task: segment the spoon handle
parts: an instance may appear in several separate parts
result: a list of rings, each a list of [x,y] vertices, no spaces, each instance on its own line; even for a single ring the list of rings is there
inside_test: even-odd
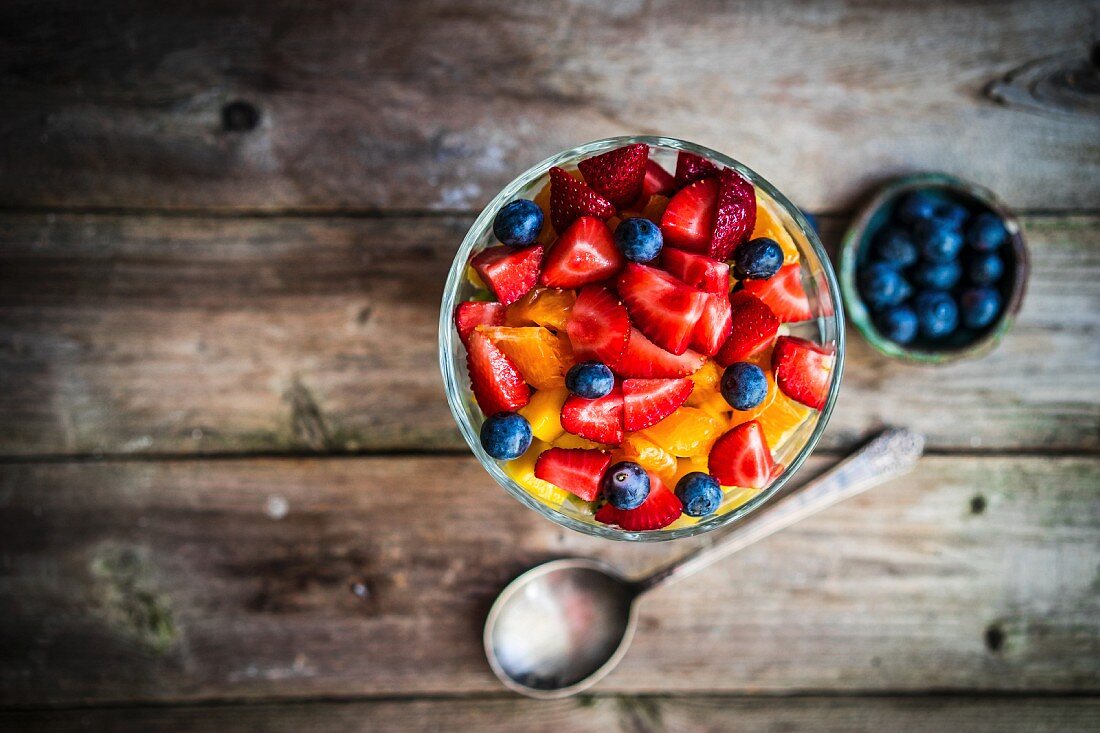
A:
[[[912,470],[923,451],[924,436],[905,429],[886,429],[863,447],[803,488],[779,500],[775,505],[749,517],[723,537],[656,571],[634,584],[639,595],[661,585],[693,574],[701,569],[750,545],[848,498],[853,497],[878,484],[905,474]]]

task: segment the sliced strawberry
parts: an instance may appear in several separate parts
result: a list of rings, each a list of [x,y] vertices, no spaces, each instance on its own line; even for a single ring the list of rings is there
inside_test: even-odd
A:
[[[503,325],[506,311],[506,307],[503,303],[495,302],[468,301],[458,304],[455,313],[455,323],[462,343],[467,344],[470,335],[478,325],[496,326]]]
[[[677,159],[675,178],[675,184],[681,188],[693,182],[713,175],[719,172],[717,166],[708,160],[698,155],[684,151],[679,151]]]
[[[670,200],[662,216],[660,225],[665,245],[700,254],[709,254],[710,246],[716,211],[719,184],[715,178],[709,178],[696,182],[677,192]]]
[[[467,349],[467,366],[475,398],[484,415],[491,416],[501,412],[510,412],[515,411],[527,404],[530,394],[530,389],[515,365],[507,356],[496,347],[483,332],[475,330],[470,334]]]
[[[566,289],[578,288],[585,284],[602,281],[615,276],[622,268],[626,261],[622,253],[615,244],[611,231],[603,221],[595,217],[583,216],[574,221],[549,248],[543,261],[540,283],[545,286]]]
[[[615,215],[615,208],[609,201],[594,191],[583,182],[576,179],[562,168],[554,167],[549,170],[550,188],[550,208],[551,222],[556,232],[564,232],[573,221],[582,216],[594,216],[605,221]]]
[[[611,462],[610,455],[600,450],[592,449],[570,449],[553,447],[540,454],[535,464],[534,473],[537,478],[550,482],[586,501],[593,501],[599,495],[601,478]]]
[[[724,486],[760,489],[767,485],[772,478],[773,460],[765,439],[762,427],[756,419],[736,426],[717,440],[711,450],[708,464],[709,472]]]
[[[577,165],[587,184],[595,191],[617,207],[622,208],[628,206],[639,198],[646,175],[646,165],[649,153],[649,146],[641,143],[634,143],[582,161]]]
[[[736,247],[748,240],[755,225],[756,217],[756,196],[754,186],[737,172],[731,169],[725,168],[720,172],[716,215],[710,245],[710,257],[719,260],[727,260]]]
[[[755,296],[743,290],[733,293],[730,297],[732,328],[728,340],[714,356],[715,362],[724,367],[739,361],[743,361],[772,342],[775,338],[780,322],[771,309]]]
[[[621,359],[626,349],[631,327],[627,310],[618,297],[603,285],[588,285],[580,290],[566,324],[566,331],[572,346],[575,358],[579,361],[594,359],[612,366]]]
[[[691,375],[700,369],[705,361],[705,357],[689,349],[680,355],[674,355],[656,345],[642,334],[637,328],[630,328],[624,354],[615,364],[608,364],[616,374],[624,378],[678,378]]]
[[[798,263],[782,266],[777,273],[767,280],[744,280],[744,290],[756,296],[770,308],[782,323],[810,320],[813,316],[809,302],[801,282],[801,268]]]
[[[654,195],[670,195],[676,188],[676,180],[665,169],[653,160],[647,160],[640,199],[646,199]]]
[[[595,399],[587,399],[571,394],[563,405],[561,412],[561,424],[566,431],[584,438],[607,445],[619,445],[623,438],[623,396],[620,388],[617,387],[604,397]]]
[[[626,432],[635,432],[651,426],[662,420],[682,405],[691,393],[695,383],[689,377],[681,379],[627,379],[622,382],[622,389],[624,404],[624,428]]]
[[[705,295],[663,271],[649,266],[629,262],[618,279],[618,290],[636,327],[660,347],[674,354],[683,354],[688,348],[696,324],[699,320],[706,305]]]
[[[724,293],[705,293],[706,303],[703,313],[694,330],[691,343],[692,347],[709,356],[716,354],[730,336],[732,327],[731,305],[728,296]]]
[[[507,246],[499,246],[486,249],[472,259],[471,264],[500,302],[505,305],[513,303],[533,288],[538,279],[540,265],[543,255],[543,249],[539,244],[518,250]]]
[[[823,409],[826,401],[835,360],[835,355],[831,349],[801,338],[781,335],[777,340],[772,356],[772,363],[777,385],[782,392],[795,401],[817,410]]]
[[[637,508],[630,510],[620,510],[608,503],[596,512],[595,519],[604,524],[615,525],[626,531],[644,531],[660,529],[669,525],[682,515],[682,504],[672,491],[668,489],[654,473],[648,472],[650,480],[650,492],[645,501]]]
[[[661,264],[667,272],[687,284],[709,293],[727,293],[730,287],[729,274],[729,265],[706,256],[669,247],[664,247],[661,252]]]

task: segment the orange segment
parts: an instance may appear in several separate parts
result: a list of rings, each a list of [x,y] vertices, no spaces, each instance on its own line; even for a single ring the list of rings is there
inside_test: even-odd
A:
[[[506,308],[505,323],[510,326],[520,326],[539,325],[558,331],[564,330],[570,314],[576,300],[576,291],[540,287],[533,289],[517,301]]]
[[[748,411],[731,410],[730,427],[756,419],[769,409],[774,402],[779,391],[768,366],[761,365],[764,370],[766,376],[768,388],[764,400],[756,407]]]
[[[694,384],[692,392],[685,401],[688,406],[700,406],[708,401],[713,394],[718,391],[723,370],[713,360],[707,360],[702,367],[690,376]]]
[[[572,355],[566,340],[541,327],[493,327],[479,326],[478,329],[486,334],[491,342],[513,361],[527,383],[536,389],[552,389],[564,386],[564,376],[572,360]]]
[[[642,211],[641,216],[659,225],[662,217],[670,199],[662,195],[656,194],[651,197]]]
[[[561,506],[572,494],[547,481],[537,478],[534,473],[534,469],[537,458],[548,446],[535,440],[532,445],[524,455],[507,463],[503,467],[504,472],[519,484],[533,496],[549,506],[556,508]]]
[[[564,433],[553,442],[554,447],[567,448],[594,449],[606,448],[606,446],[586,439],[567,432],[562,432]]]
[[[620,449],[614,453],[614,461],[631,461],[654,473],[663,481],[670,482],[676,472],[677,466],[677,459],[661,447],[642,435],[635,433],[626,436]]]
[[[535,438],[548,443],[552,442],[561,436],[564,432],[560,419],[561,409],[569,393],[567,389],[563,387],[556,389],[545,389],[534,392],[527,405],[520,409],[519,413],[525,417],[530,424],[532,432]]]
[[[687,474],[694,472],[709,473],[708,462],[708,457],[704,455],[690,458],[681,458],[677,460],[677,468],[671,482],[668,484],[669,488],[674,490],[679,481]]]
[[[778,216],[772,208],[773,204],[764,200],[758,193],[757,202],[756,222],[751,238],[768,237],[778,242],[784,253],[784,263],[789,264],[798,262],[800,258],[798,250],[793,240],[782,224]]]
[[[813,410],[792,400],[777,390],[776,394],[770,406],[759,415],[758,419],[763,430],[766,441],[773,454],[792,433],[812,414]]]
[[[668,452],[678,457],[702,456],[708,453],[712,444],[725,429],[724,423],[700,409],[692,407],[681,407],[663,420],[641,432],[644,436]]]
[[[550,209],[550,185],[548,181],[546,182],[533,199],[534,203],[539,206],[543,213],[544,217],[544,224],[540,233],[539,242],[541,244],[546,245],[552,242],[556,236],[551,224]]]

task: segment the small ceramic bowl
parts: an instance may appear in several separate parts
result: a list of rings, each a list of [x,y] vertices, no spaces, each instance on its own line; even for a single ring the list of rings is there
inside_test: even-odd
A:
[[[985,355],[996,346],[1011,327],[1022,304],[1029,272],[1028,253],[1022,230],[1015,215],[988,189],[945,174],[929,173],[901,178],[887,185],[862,209],[849,228],[841,244],[839,278],[844,304],[852,322],[874,349],[887,356],[917,363],[938,364]],[[1000,251],[1005,262],[1005,272],[997,285],[1004,303],[1001,313],[993,323],[978,331],[960,330],[941,343],[918,342],[904,346],[889,339],[879,331],[859,292],[856,273],[868,257],[872,242],[877,233],[888,224],[898,203],[907,195],[918,190],[932,190],[967,207],[971,212],[990,211],[997,215],[1005,225],[1009,238]]]

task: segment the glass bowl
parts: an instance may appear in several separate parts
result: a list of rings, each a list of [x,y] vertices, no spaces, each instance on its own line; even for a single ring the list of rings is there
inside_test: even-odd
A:
[[[449,406],[465,440],[486,471],[515,499],[556,523],[583,533],[613,540],[638,541],[661,541],[695,536],[725,526],[761,508],[787,484],[813,450],[822,435],[838,395],[844,360],[844,315],[836,276],[819,238],[800,210],[759,174],[722,153],[679,139],[654,136],[610,138],[591,142],[552,156],[522,173],[489,202],[468,231],[452,263],[444,291],[439,324],[439,347],[440,363]],[[547,179],[548,171],[553,165],[573,169],[580,160],[632,143],[644,143],[650,145],[650,157],[672,172],[678,151],[687,151],[704,157],[721,166],[733,168],[750,181],[794,241],[801,255],[803,283],[815,318],[798,324],[788,324],[790,333],[834,348],[836,359],[825,408],[808,418],[772,457],[786,468],[780,476],[744,503],[720,508],[718,512],[687,526],[672,525],[666,529],[638,532],[600,524],[578,507],[564,503],[559,509],[542,503],[503,471],[502,465],[488,455],[480,444],[479,431],[484,418],[474,399],[465,367],[465,351],[452,321],[457,304],[470,298],[476,291],[465,276],[468,261],[476,252],[497,244],[492,231],[493,218],[501,206],[517,198],[533,199]]]

